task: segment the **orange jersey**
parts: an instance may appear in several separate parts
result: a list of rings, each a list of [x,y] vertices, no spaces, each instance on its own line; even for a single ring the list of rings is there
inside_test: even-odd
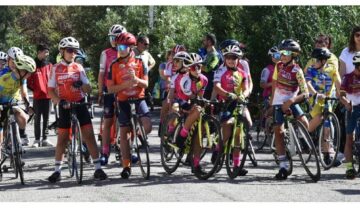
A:
[[[62,61],[53,66],[50,74],[50,78],[48,82],[48,87],[55,89],[60,99],[63,99],[70,102],[77,102],[85,97],[85,93],[79,88],[75,88],[72,86],[74,82],[81,80],[85,85],[90,83],[83,68],[80,64],[74,62],[67,64]]]
[[[130,79],[131,79],[130,71],[135,71],[135,75],[139,78],[144,80],[148,80],[147,76],[148,74],[148,70],[147,66],[143,63],[141,59],[133,57],[130,57],[126,62],[119,59],[115,60],[110,67],[110,71],[108,75],[108,80],[113,82],[114,85],[118,85]],[[140,87],[136,86],[137,87],[128,88],[118,92],[117,95],[117,100],[120,101],[125,101],[129,98],[143,98],[145,95],[145,88]]]

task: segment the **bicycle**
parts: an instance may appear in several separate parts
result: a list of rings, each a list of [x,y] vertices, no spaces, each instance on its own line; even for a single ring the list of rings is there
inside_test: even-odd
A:
[[[6,114],[7,114],[4,125],[4,131],[3,133],[4,139],[2,147],[2,154],[0,166],[0,174],[2,174],[2,168],[6,173],[9,168],[14,168],[15,178],[20,178],[21,185],[25,185],[23,168],[24,164],[22,160],[22,155],[26,152],[23,149],[20,141],[19,128],[15,118],[15,114],[13,108],[24,103],[11,102],[10,103],[0,104],[0,110],[7,110]],[[10,167],[2,166],[8,157],[10,160]]]
[[[303,124],[303,123],[293,117],[293,115],[289,112],[284,113],[284,128],[285,126],[284,138],[286,153],[286,155],[289,161],[290,166],[288,170],[288,175],[292,174],[293,162],[292,156],[298,155],[303,167],[312,180],[316,182],[320,179],[321,174],[320,169],[320,164],[318,159],[318,155],[314,144],[307,129]],[[275,145],[274,134],[273,141],[271,146],[276,152]],[[278,161],[277,155],[275,151],[274,155],[276,160]],[[277,107],[275,108],[281,109],[281,107]]]
[[[71,102],[70,104],[71,116],[71,138],[66,148],[65,155],[67,156],[69,173],[71,178],[75,175],[78,184],[82,183],[83,174],[84,160],[85,153],[87,153],[88,152],[82,140],[82,136],[79,122],[76,115],[76,108],[80,106],[89,105],[89,103],[85,102]]]
[[[178,103],[173,103],[173,109],[175,112],[170,113],[166,118],[161,133],[161,139],[160,150],[162,166],[167,173],[171,174],[176,171],[181,162],[185,165],[185,161],[182,160],[185,155],[187,155],[187,161],[189,161],[193,172],[196,177],[201,180],[206,180],[212,176],[216,171],[221,159],[223,148],[222,133],[219,121],[214,117],[212,115],[213,108],[220,103],[215,101],[211,101],[201,98],[190,99],[191,104],[202,106],[199,119],[192,125],[188,136],[185,141],[185,148],[181,149],[177,147],[175,142],[185,121],[186,117],[184,111],[179,109]],[[197,135],[198,145],[200,145],[200,170],[194,170],[193,159],[193,150]],[[174,123],[175,130],[171,133],[168,132],[168,127],[170,123]],[[219,152],[219,154],[216,158],[212,158],[212,154],[215,150]]]
[[[340,126],[339,121],[335,114],[329,110],[331,101],[337,102],[339,100],[336,98],[326,97],[324,101],[324,109],[322,113],[322,122],[318,127],[313,134],[313,139],[318,139],[318,143],[316,144],[319,156],[320,163],[326,171],[331,168],[336,160],[341,142],[340,135]],[[331,149],[333,154],[333,158],[331,159],[328,157],[331,161],[327,163],[325,159],[325,154],[330,155],[328,150],[324,151],[325,149],[324,144]],[[314,104],[317,103],[317,97],[314,98]],[[327,132],[329,138],[325,139],[325,138]]]
[[[150,166],[149,149],[148,138],[142,123],[139,116],[136,112],[136,104],[142,101],[147,99],[145,98],[130,98],[126,101],[130,104],[131,109],[130,118],[132,132],[131,130],[131,140],[129,141],[130,147],[130,157],[132,157],[134,152],[136,152],[138,158],[137,162],[141,171],[143,178],[147,181],[150,177]],[[115,159],[121,159],[121,152],[119,146],[116,150],[117,154]],[[120,129],[118,129],[118,133],[117,137],[119,143],[119,137]],[[119,109],[116,109],[117,115],[119,115]]]
[[[352,163],[357,175],[360,173],[360,118],[358,118],[356,122],[355,132],[355,136],[352,148],[353,154],[353,159]],[[346,117],[349,117],[349,114],[347,110],[346,113]],[[354,106],[353,107],[354,109]]]

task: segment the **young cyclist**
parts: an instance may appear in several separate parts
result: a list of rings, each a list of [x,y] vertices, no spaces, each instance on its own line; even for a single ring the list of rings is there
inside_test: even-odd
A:
[[[130,109],[130,104],[126,101],[130,98],[138,98],[140,99],[145,97],[145,90],[148,86],[148,71],[147,66],[140,58],[136,58],[132,52],[132,48],[136,43],[136,39],[134,35],[127,32],[125,32],[118,35],[115,40],[119,54],[119,58],[117,59],[111,64],[107,82],[109,93],[116,93],[117,97],[117,102],[120,113],[118,116],[118,120],[120,125],[120,146],[122,157],[122,161],[123,171],[120,173],[122,178],[127,179],[131,174],[130,150],[128,137],[131,136],[130,117],[131,110]],[[141,118],[142,123],[147,134],[150,133],[152,128],[149,110],[145,100],[141,100],[136,105],[136,109]]]
[[[309,132],[313,132],[322,122],[322,114],[324,106],[324,98],[332,96],[335,90],[339,90],[341,82],[339,74],[336,68],[332,65],[328,65],[328,60],[332,55],[327,48],[315,48],[310,56],[315,59],[315,63],[307,69],[305,76],[309,91],[312,96],[310,99],[310,104],[314,104],[310,113],[312,118],[309,123]],[[324,160],[327,164],[331,163],[333,157],[329,157],[332,150],[330,143],[326,143],[326,139],[329,138],[330,132],[330,123],[325,123],[326,128],[325,131],[324,142],[321,146],[325,149],[323,151],[327,150],[327,152],[324,152]],[[334,165],[335,167],[339,166],[341,162],[335,159]]]
[[[171,79],[176,73],[176,71],[174,67],[173,59],[174,55],[178,53],[179,52],[186,52],[186,48],[182,45],[178,45],[178,44],[172,48],[171,53],[168,57],[168,61],[163,69],[164,70],[160,70],[160,75],[165,81],[165,87],[164,93],[162,99],[163,100],[162,104],[162,108],[160,112],[159,137],[160,136],[161,126],[162,128],[162,123],[165,119],[166,116],[170,109],[168,102],[167,104],[167,99],[170,88],[171,83]]]
[[[70,117],[71,119],[70,102],[84,102],[85,93],[89,93],[91,90],[90,84],[83,67],[74,61],[77,51],[80,48],[79,43],[74,37],[64,37],[59,43],[58,47],[62,57],[62,61],[54,65],[51,71],[48,86],[48,92],[53,102],[59,106],[58,136],[55,154],[55,172],[48,178],[49,182],[54,183],[61,180],[61,169],[64,151],[69,139],[69,134],[71,123]],[[107,176],[101,168],[98,150],[95,139],[91,118],[86,105],[82,105],[76,108],[76,114],[80,124],[82,137],[88,148],[95,167],[94,179],[105,180]]]
[[[360,52],[356,52],[353,57],[353,63],[355,67],[355,70],[348,74],[345,74],[341,84],[340,95],[341,95],[340,100],[344,105],[347,111],[346,134],[345,154],[346,176],[347,179],[354,179],[357,175],[353,165],[353,153],[352,148],[354,140],[354,132],[356,125],[357,120],[360,118]]]
[[[186,120],[177,137],[176,142],[177,146],[181,149],[183,149],[185,145],[185,141],[192,126],[195,121],[200,118],[201,107],[196,105],[192,105],[189,103],[189,99],[194,98],[202,98],[204,94],[208,81],[206,77],[201,73],[201,66],[203,61],[200,55],[194,53],[178,52],[174,57],[174,66],[178,73],[172,78],[171,87],[169,97],[169,101],[173,101],[179,103],[184,110],[187,114]],[[195,170],[201,171],[199,163],[200,161],[201,149],[198,140],[197,141],[198,135],[195,139],[194,150],[194,154],[193,161]]]
[[[26,79],[35,71],[36,65],[34,60],[30,56],[20,55],[22,56],[17,56],[13,63],[15,66],[12,67],[12,71],[5,74],[0,77],[0,103],[8,103],[18,101],[22,101],[21,90],[23,86],[26,86]],[[28,115],[24,113],[24,111],[18,106],[12,108],[15,113],[15,117],[20,129],[21,128],[25,128]],[[2,156],[1,153],[2,142],[3,140],[3,128],[7,110],[2,110],[0,114],[0,160]]]
[[[309,95],[303,72],[299,65],[295,62],[301,50],[300,45],[295,41],[291,39],[287,39],[282,41],[279,47],[281,57],[281,61],[276,64],[273,76],[273,86],[271,100],[271,104],[273,105],[274,127],[276,151],[279,156],[280,165],[280,169],[275,178],[279,180],[283,180],[287,178],[288,163],[285,152],[284,133],[284,113],[288,112],[290,108],[293,115],[303,123],[308,128],[308,122],[303,112],[298,104],[294,105],[294,103],[300,102]],[[299,88],[301,92],[298,96]]]
[[[104,112],[104,116],[102,138],[102,144],[103,146],[101,154],[101,165],[105,165],[108,163],[108,159],[110,154],[110,143],[111,129],[113,125],[113,120],[115,112],[115,106],[114,108],[115,98],[114,94],[108,93],[107,84],[107,79],[109,72],[111,63],[118,58],[118,52],[116,48],[116,44],[115,40],[116,36],[122,33],[127,31],[125,27],[121,25],[115,24],[109,30],[108,36],[110,41],[111,47],[106,49],[101,53],[100,60],[100,68],[98,78],[99,104],[103,103],[101,102],[103,99]]]
[[[233,122],[231,119],[235,108],[237,100],[243,100],[250,95],[250,90],[248,84],[248,77],[246,74],[238,65],[242,56],[242,52],[237,45],[229,45],[222,50],[224,58],[224,65],[215,72],[214,79],[214,89],[216,92],[220,101],[224,101],[229,99],[234,101],[228,106],[228,111],[221,113],[221,124],[223,132],[223,136],[224,144],[230,139]],[[236,148],[233,152],[234,167],[240,167],[241,157],[240,150]],[[238,145],[240,144],[239,139],[240,132],[236,133],[235,144]],[[247,170],[243,169],[242,170],[239,175],[247,175]]]

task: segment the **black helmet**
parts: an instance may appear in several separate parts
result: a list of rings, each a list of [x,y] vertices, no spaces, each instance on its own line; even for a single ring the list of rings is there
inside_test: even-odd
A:
[[[228,46],[233,45],[241,47],[240,46],[240,44],[237,40],[233,39],[227,39],[220,43],[219,47],[221,51],[222,50],[224,49]]]
[[[331,52],[326,48],[316,48],[312,51],[311,56],[311,57],[317,59],[322,60],[326,60],[330,58],[331,56]]]
[[[269,49],[268,54],[268,55],[273,56],[274,53],[279,53],[279,48],[278,50],[277,46],[273,46],[273,47]]]
[[[297,43],[299,42],[297,42],[292,39],[286,39],[282,41],[279,46],[279,50],[286,50],[291,51],[296,53],[300,53],[301,51],[300,45]]]

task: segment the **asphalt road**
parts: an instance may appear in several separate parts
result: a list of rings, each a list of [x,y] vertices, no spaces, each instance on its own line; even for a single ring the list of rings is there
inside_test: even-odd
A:
[[[11,171],[4,173],[3,178],[0,182],[0,201],[33,201],[37,202],[48,201],[76,201],[132,201],[136,202],[145,201],[149,202],[154,201],[164,202],[183,201],[205,202],[210,201],[262,201],[331,201],[360,201],[360,179],[346,180],[344,175],[345,171],[344,165],[327,171],[322,171],[322,176],[319,182],[313,183],[300,165],[299,161],[295,162],[293,174],[286,181],[277,181],[273,178],[278,169],[271,154],[267,153],[257,154],[259,166],[254,168],[249,161],[245,165],[249,171],[248,175],[231,180],[227,176],[225,168],[214,177],[206,181],[201,181],[191,174],[190,167],[180,166],[174,174],[168,176],[160,164],[159,139],[156,134],[159,118],[157,109],[152,117],[153,125],[153,132],[148,136],[151,150],[151,175],[150,180],[143,180],[138,167],[134,167],[129,180],[123,180],[120,176],[121,169],[112,153],[110,160],[110,164],[104,168],[109,178],[104,181],[93,181],[93,166],[89,164],[85,166],[84,181],[81,185],[76,184],[75,178],[69,178],[68,171],[65,164],[62,173],[62,181],[55,184],[49,184],[47,178],[54,170],[54,148],[33,148],[27,147],[24,157],[25,163],[25,177],[26,185],[22,186],[18,179],[14,179],[14,175]],[[96,117],[93,122],[98,134],[100,109],[96,109]],[[28,125],[27,130],[32,143],[33,139],[33,125]],[[50,141],[56,144],[56,135],[50,131]],[[54,121],[53,115],[50,121]]]

